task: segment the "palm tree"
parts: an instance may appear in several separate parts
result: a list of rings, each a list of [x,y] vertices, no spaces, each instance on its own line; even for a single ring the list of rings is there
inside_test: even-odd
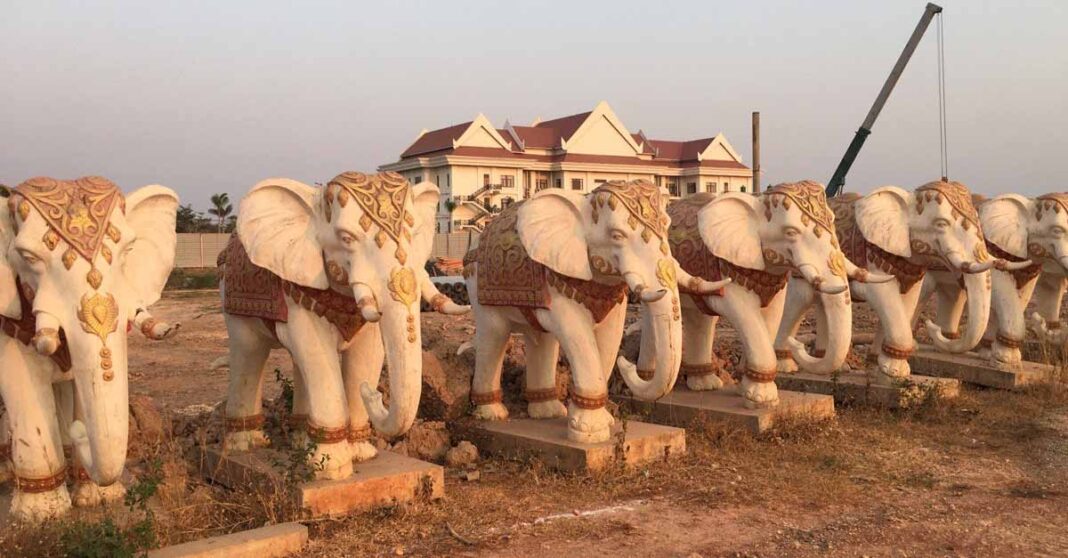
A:
[[[213,194],[210,199],[214,207],[208,210],[208,213],[214,216],[218,219],[218,233],[224,232],[227,219],[232,212],[232,207],[227,193]]]

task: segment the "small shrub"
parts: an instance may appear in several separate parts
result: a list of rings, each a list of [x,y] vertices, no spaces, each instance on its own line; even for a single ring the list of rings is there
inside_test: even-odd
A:
[[[218,289],[219,285],[219,278],[216,268],[196,268],[192,269],[182,268],[175,268],[171,273],[164,289],[172,290]]]

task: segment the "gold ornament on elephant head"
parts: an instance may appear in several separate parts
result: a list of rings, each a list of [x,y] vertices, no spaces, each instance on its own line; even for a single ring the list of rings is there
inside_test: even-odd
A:
[[[841,278],[846,279],[847,275],[845,260],[845,257],[842,251],[835,249],[829,257],[827,264],[832,274]]]
[[[382,249],[388,237],[397,244],[395,255],[402,266],[406,264],[407,253],[402,246],[402,238],[411,241],[411,229],[414,225],[414,220],[407,206],[412,197],[410,184],[400,175],[391,171],[369,176],[358,172],[346,172],[337,176],[327,184],[325,198],[332,199],[335,191],[339,205],[344,209],[350,197],[355,200],[362,212],[359,223],[366,233],[375,224],[380,230],[375,236],[376,244]]]
[[[814,224],[813,232],[819,238],[824,233],[828,233],[837,246],[834,222],[834,214],[829,207],[823,185],[812,181],[802,181],[791,183],[783,183],[772,187],[764,194],[765,216],[770,222],[771,216],[771,208],[781,204],[786,211],[796,205],[801,213],[801,220],[804,225]]]
[[[958,182],[952,181],[933,181],[918,188],[915,192],[917,207],[917,213],[922,213],[926,203],[933,202],[941,205],[943,201],[948,202],[954,217],[960,217],[962,227],[966,230],[973,228],[982,240],[982,234],[977,211],[973,202],[973,196],[966,186]]]
[[[660,241],[659,248],[665,256],[669,251],[667,239],[669,220],[665,211],[666,201],[660,188],[645,180],[634,180],[632,181],[612,181],[601,184],[592,193],[593,217],[595,223],[598,218],[598,211],[606,205],[613,211],[621,204],[629,214],[628,223],[631,229],[637,231],[641,228],[642,241],[649,242],[654,236]]]

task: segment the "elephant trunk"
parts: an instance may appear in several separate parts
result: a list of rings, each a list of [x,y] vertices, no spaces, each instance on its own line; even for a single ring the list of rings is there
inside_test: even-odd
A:
[[[967,307],[968,317],[964,330],[959,338],[951,340],[944,336],[940,327],[930,320],[926,320],[926,327],[932,342],[938,350],[951,353],[962,353],[972,349],[978,344],[982,337],[988,324],[991,300],[990,291],[990,271],[978,273],[965,273],[964,281],[967,298]]]
[[[384,404],[381,393],[366,383],[361,384],[360,393],[370,421],[377,432],[388,438],[399,436],[407,431],[415,420],[420,398],[422,367],[422,349],[418,300],[419,294],[413,276],[410,282],[391,280],[390,294],[379,298],[383,302],[380,325],[389,376],[390,403],[388,410]],[[395,276],[404,274],[394,271]],[[397,283],[405,287],[396,287]]]
[[[791,337],[788,342],[792,356],[802,371],[819,374],[830,374],[842,366],[850,350],[852,331],[852,308],[848,294],[831,294],[821,293],[819,297],[819,311],[823,312],[825,318],[822,323],[826,329],[824,333],[827,343],[822,357],[814,357],[807,352],[804,346]]]
[[[681,363],[681,346],[682,340],[681,323],[675,315],[673,307],[676,303],[678,295],[674,290],[672,298],[662,295],[654,302],[644,302],[642,306],[642,347],[655,347],[653,356],[654,368],[652,377],[646,380],[641,377],[635,365],[622,356],[617,359],[617,365],[624,381],[634,396],[643,400],[654,400],[664,396],[675,384]],[[651,344],[646,336],[652,336]]]
[[[103,344],[98,336],[83,332],[80,324],[71,323],[71,327],[65,327],[72,362],[76,397],[75,419],[68,428],[77,461],[96,485],[107,486],[119,481],[124,468],[127,451],[129,419],[129,404],[127,362],[127,340],[125,327],[118,327],[106,337]],[[125,324],[125,316],[120,315],[117,324]]]

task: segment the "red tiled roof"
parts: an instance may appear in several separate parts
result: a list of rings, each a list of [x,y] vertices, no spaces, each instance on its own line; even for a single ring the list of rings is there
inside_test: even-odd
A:
[[[662,159],[680,161],[691,161],[696,160],[698,155],[705,150],[714,138],[707,138],[698,140],[682,141],[655,140],[651,139],[648,142],[658,151],[655,159]]]
[[[559,137],[555,129],[526,126],[513,126],[516,132],[523,141],[525,147],[543,148],[547,149],[559,146]]]
[[[446,149],[452,148],[452,142],[460,137],[467,129],[471,125],[473,121],[469,121],[464,123],[458,124],[444,128],[427,132],[420,137],[400,155],[402,159],[408,157]]]

